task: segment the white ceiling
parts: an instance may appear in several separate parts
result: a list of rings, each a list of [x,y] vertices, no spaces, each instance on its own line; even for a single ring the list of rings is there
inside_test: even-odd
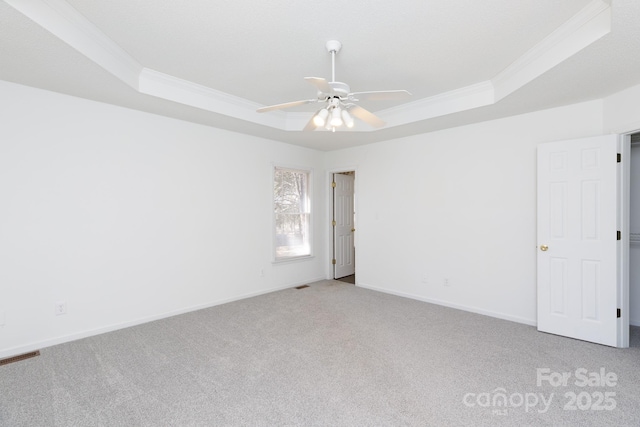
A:
[[[129,0],[7,0],[0,3],[0,79],[90,99],[323,150],[347,147],[599,98],[640,83],[640,0],[410,0],[378,1],[365,0],[310,2],[291,0],[252,1],[244,0],[205,1]],[[302,79],[307,76],[331,78],[331,58],[325,48],[326,40],[339,39],[344,46],[336,58],[336,79],[348,83],[353,91],[404,89],[414,94],[408,103],[376,102],[359,103],[387,120],[388,126],[376,132],[361,122],[351,132],[300,132],[317,105],[261,114],[254,111],[261,106],[315,97],[315,90]]]

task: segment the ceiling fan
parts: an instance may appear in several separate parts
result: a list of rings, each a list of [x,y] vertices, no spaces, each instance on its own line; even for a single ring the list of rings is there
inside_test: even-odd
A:
[[[348,128],[352,128],[355,124],[352,115],[365,122],[375,128],[379,128],[385,125],[384,121],[369,111],[354,103],[361,100],[400,100],[408,98],[411,94],[405,90],[370,91],[364,92],[350,92],[350,88],[346,83],[335,81],[335,56],[340,50],[342,46],[338,40],[331,40],[326,43],[327,50],[332,56],[332,80],[328,82],[324,78],[316,77],[305,77],[305,80],[317,89],[317,98],[290,102],[260,108],[256,111],[260,113],[314,103],[323,103],[323,107],[313,115],[303,130],[308,131],[322,128],[333,131],[344,125]]]

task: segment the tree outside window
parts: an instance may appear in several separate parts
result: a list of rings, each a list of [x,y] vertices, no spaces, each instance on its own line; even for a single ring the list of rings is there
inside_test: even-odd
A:
[[[274,173],[274,204],[275,226],[275,259],[278,260],[311,255],[310,234],[310,206],[309,187],[310,175],[309,171],[289,169],[276,167]]]

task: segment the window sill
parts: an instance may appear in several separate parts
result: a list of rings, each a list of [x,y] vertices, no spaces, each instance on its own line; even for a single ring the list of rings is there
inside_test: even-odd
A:
[[[303,255],[305,256],[300,256],[281,259],[277,259],[272,261],[273,266],[274,265],[285,264],[301,262],[313,259],[316,257],[313,255]]]

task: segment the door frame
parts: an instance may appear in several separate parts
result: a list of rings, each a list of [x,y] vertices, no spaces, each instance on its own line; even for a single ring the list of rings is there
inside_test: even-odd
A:
[[[610,133],[621,135],[620,146],[619,146],[622,157],[620,179],[620,200],[618,200],[619,214],[619,218],[622,236],[621,251],[619,258],[619,262],[618,271],[620,275],[620,279],[618,282],[621,313],[619,327],[618,342],[618,347],[623,347],[625,348],[629,346],[629,330],[622,331],[622,325],[630,325],[630,312],[629,277],[630,249],[629,234],[631,230],[629,221],[631,212],[630,211],[630,176],[631,134],[640,133],[640,121],[635,121],[619,127],[609,129]]]
[[[333,181],[333,174],[348,172],[353,172],[356,178],[354,181],[354,194],[358,193],[358,168],[355,166],[330,169],[326,171],[326,204],[327,208],[326,213],[326,241],[329,242],[326,246],[326,278],[333,281],[334,273],[334,267],[331,261],[333,257],[335,246],[333,228],[331,221],[333,217],[334,204],[333,195],[333,189],[331,185]],[[354,222],[358,223],[357,219],[359,210],[358,207],[358,198],[354,196]],[[358,252],[357,250],[355,255],[356,285],[357,287],[358,267]],[[354,240],[354,244],[357,248],[357,243],[359,239],[359,233],[355,233]]]
[[[618,306],[621,310],[621,316],[618,320],[618,332],[617,347],[624,348],[629,347],[630,310],[629,279],[630,255],[630,219],[631,211],[630,199],[631,139],[631,135],[640,131],[640,129],[635,131],[620,133],[619,148],[621,155],[621,167],[618,175],[620,191],[618,192],[619,224],[621,232],[621,244],[619,245],[618,264]]]

